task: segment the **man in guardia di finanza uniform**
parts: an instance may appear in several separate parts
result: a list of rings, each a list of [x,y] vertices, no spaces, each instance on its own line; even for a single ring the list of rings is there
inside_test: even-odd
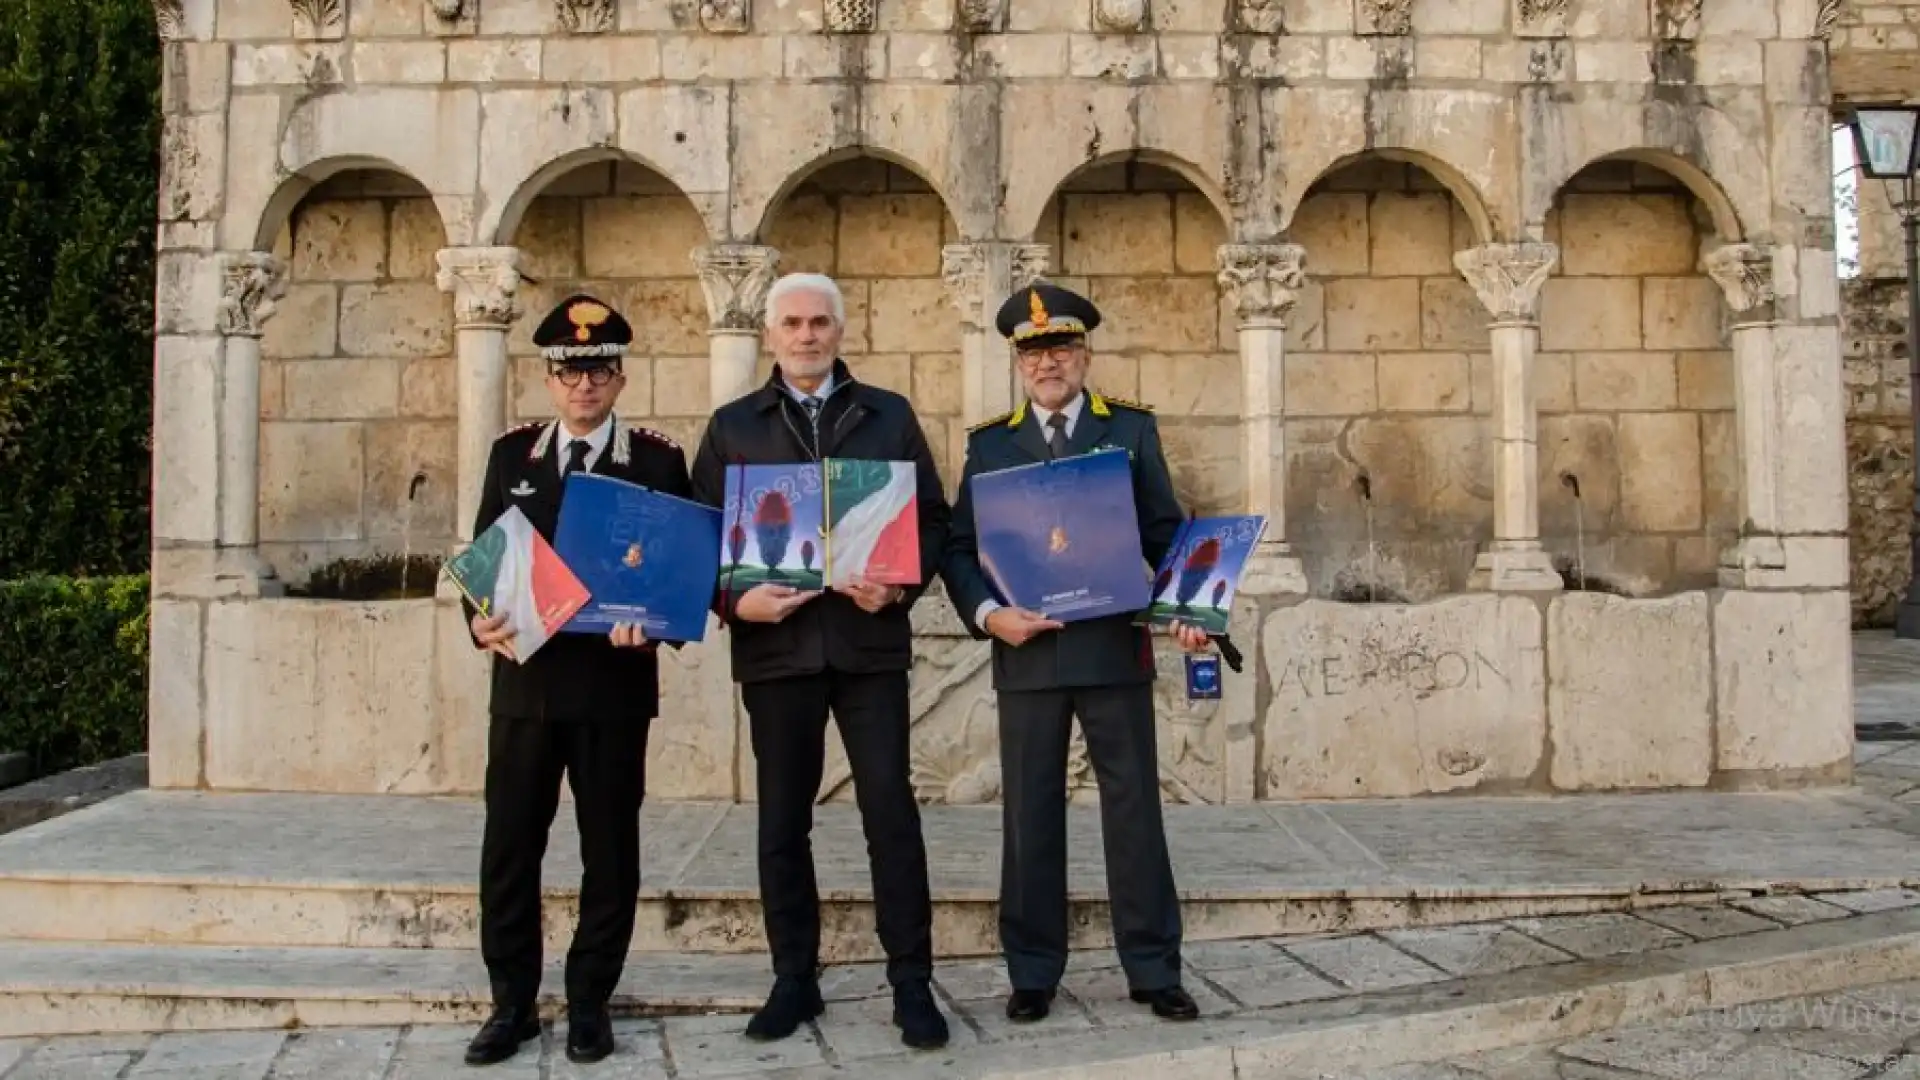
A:
[[[494,1011],[466,1050],[468,1064],[490,1064],[510,1057],[540,1030],[535,1005],[542,972],[541,866],[564,775],[573,790],[583,869],[579,916],[565,968],[569,1059],[582,1062],[604,1059],[614,1048],[607,1003],[621,977],[634,926],[640,877],[639,820],[649,726],[658,706],[656,650],[633,625],[621,625],[608,635],[558,633],[522,665],[501,654],[493,657],[480,886],[482,954],[489,973]],[[633,335],[624,317],[592,296],[576,295],[562,302],[535,330],[557,418],[507,431],[492,446],[474,527],[475,537],[516,506],[543,537],[553,540],[567,475],[583,469],[685,498],[692,495],[688,468],[681,448],[659,432],[622,426],[612,409],[626,383],[622,362]],[[512,634],[500,616],[483,619],[469,602],[467,612],[476,646],[498,650]]]
[[[1145,575],[1165,556],[1183,519],[1154,419],[1147,408],[1085,390],[1091,360],[1086,337],[1100,322],[1100,312],[1087,298],[1044,282],[1010,296],[997,315],[997,330],[1013,344],[1027,400],[1016,409],[971,429],[943,575],[958,613],[975,638],[991,637],[1004,789],[1000,933],[1011,988],[1006,1015],[1018,1023],[1047,1016],[1067,960],[1066,762],[1072,719],[1078,716],[1098,783],[1114,938],[1133,997],[1162,1018],[1181,1020],[1197,1017],[1197,1006],[1181,985],[1181,915],[1162,824],[1152,685],[1155,674],[1150,634],[1129,613],[1066,624],[1001,604],[979,563],[972,497],[973,476],[1116,446],[1129,453]],[[1204,631],[1183,625],[1171,631],[1185,649],[1198,650],[1208,643]],[[1116,527],[1104,519],[1088,527]]]

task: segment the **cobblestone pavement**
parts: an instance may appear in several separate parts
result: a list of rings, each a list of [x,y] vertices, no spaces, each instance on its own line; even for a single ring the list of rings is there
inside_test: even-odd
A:
[[[743,1015],[715,1015],[617,1020],[617,1055],[592,1067],[575,1066],[563,1056],[564,1026],[551,1026],[511,1062],[477,1073],[459,1061],[471,1025],[255,1032],[207,1032],[0,1041],[0,1080],[292,1080],[296,1078],[391,1080],[481,1076],[533,1080],[596,1077],[624,1080],[694,1080],[762,1076],[797,1067],[840,1065],[848,1076],[886,1077],[908,1064],[923,1068],[939,1058],[904,1050],[890,1021],[891,1000],[879,964],[829,968],[823,987],[831,1005],[820,1020],[786,1042],[759,1045],[742,1038]],[[1603,957],[1631,963],[1633,954],[1920,905],[1920,891],[1894,890],[1737,899],[1723,904],[1502,921],[1431,929],[1190,944],[1187,983],[1209,1020],[1288,1006]],[[1920,986],[1770,1006],[1632,1032],[1615,1032],[1563,1045],[1380,1073],[1378,1080],[1644,1077],[1823,1080],[1876,1076],[1920,1080],[1920,1056],[1877,1074],[1920,1028]],[[948,961],[937,965],[936,983],[954,1032],[947,1054],[962,1059],[970,1048],[1028,1042],[1040,1049],[1158,1021],[1131,1001],[1111,951],[1076,952],[1053,1016],[1044,1024],[1015,1028],[1001,1013],[1006,987],[996,961]],[[1722,1052],[1740,1071],[1699,1071]]]

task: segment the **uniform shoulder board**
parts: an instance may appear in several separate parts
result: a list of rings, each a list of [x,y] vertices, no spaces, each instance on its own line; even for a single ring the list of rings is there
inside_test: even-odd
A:
[[[994,425],[1001,425],[1014,415],[1011,410],[994,417],[988,417],[965,431],[969,434],[988,429]]]
[[[1143,403],[1103,394],[1099,398],[1109,405],[1115,405],[1131,410],[1151,414],[1155,411],[1152,407]]]
[[[533,431],[544,426],[545,421],[533,421],[509,427],[500,432],[496,437],[496,441],[505,439]]]
[[[636,426],[629,428],[631,435],[661,444],[671,449],[680,450],[679,444],[663,433],[650,428]]]

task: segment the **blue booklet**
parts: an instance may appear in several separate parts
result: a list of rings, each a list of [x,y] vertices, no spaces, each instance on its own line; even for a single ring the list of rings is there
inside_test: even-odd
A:
[[[1145,609],[1150,599],[1148,572],[1138,533],[1130,459],[1127,450],[1117,448],[976,475],[971,481],[979,561],[1002,601],[1066,623]]]
[[[1190,518],[1183,522],[1153,581],[1151,605],[1135,619],[1139,624],[1164,625],[1176,620],[1196,625],[1214,635],[1226,633],[1233,600],[1249,557],[1265,529],[1266,519],[1262,514]]]
[[[567,478],[553,549],[588,589],[592,599],[563,627],[562,632],[606,634],[621,622],[637,624],[649,640],[689,642],[702,641],[718,569],[720,513],[712,508],[611,477],[578,471]]]

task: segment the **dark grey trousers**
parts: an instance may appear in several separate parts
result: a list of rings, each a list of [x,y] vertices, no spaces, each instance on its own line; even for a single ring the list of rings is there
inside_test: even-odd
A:
[[[1068,952],[1066,762],[1073,717],[1079,717],[1099,789],[1108,890],[1115,946],[1132,989],[1157,990],[1180,983],[1181,913],[1163,828],[1151,684],[999,693],[999,726],[1004,784],[1002,873],[999,926],[1010,984],[1017,990],[1056,987],[1064,972]]]

